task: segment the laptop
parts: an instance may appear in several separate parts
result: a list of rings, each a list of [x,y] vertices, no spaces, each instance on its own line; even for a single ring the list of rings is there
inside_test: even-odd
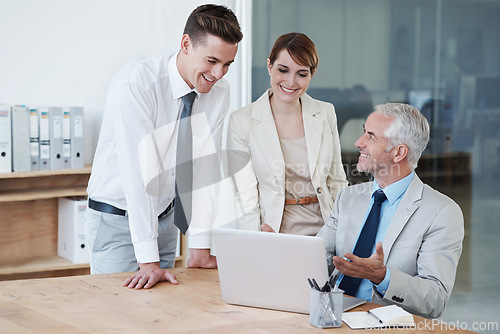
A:
[[[314,278],[320,286],[324,285],[328,278],[328,273],[325,248],[323,239],[316,237],[242,230],[217,228],[213,230],[213,238],[215,253],[217,257],[218,269],[223,301],[230,304],[309,314],[310,296],[310,287],[306,278]],[[361,299],[344,296],[344,311],[353,308],[367,301]]]

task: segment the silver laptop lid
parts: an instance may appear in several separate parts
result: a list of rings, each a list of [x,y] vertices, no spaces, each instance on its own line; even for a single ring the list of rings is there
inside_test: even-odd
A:
[[[306,278],[315,278],[318,284],[324,284],[328,277],[325,248],[323,239],[314,237],[229,229],[213,229],[213,236],[215,251],[217,258],[222,295],[224,301],[231,304],[242,305],[309,314],[310,288]]]

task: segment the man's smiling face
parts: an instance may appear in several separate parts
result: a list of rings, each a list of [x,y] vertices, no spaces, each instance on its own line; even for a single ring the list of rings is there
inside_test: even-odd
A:
[[[370,173],[375,176],[383,171],[388,172],[394,163],[392,157],[391,150],[387,151],[389,145],[389,141],[385,134],[387,130],[394,120],[390,118],[386,118],[380,112],[373,112],[368,118],[364,126],[364,133],[355,143],[356,147],[360,150],[360,154],[357,166],[358,171]]]
[[[193,43],[188,34],[184,35],[181,42],[181,51],[185,56],[185,67],[180,71],[182,76],[185,81],[191,88],[195,88],[200,93],[208,93],[216,82],[222,78],[227,72],[237,53],[238,45],[229,43],[220,38],[210,34],[207,34],[202,40]]]

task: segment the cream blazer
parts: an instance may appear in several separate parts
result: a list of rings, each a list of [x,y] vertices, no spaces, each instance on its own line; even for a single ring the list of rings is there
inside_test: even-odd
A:
[[[273,93],[270,88],[255,102],[232,113],[229,121],[227,141],[227,147],[229,154],[228,164],[230,172],[234,176],[233,181],[236,196],[235,207],[239,229],[259,230],[262,223],[268,224],[274,231],[279,232],[284,209],[285,191],[285,164],[275,123],[272,115],[269,98]],[[341,160],[341,152],[335,110],[332,104],[316,100],[305,94],[301,98],[303,120],[309,168],[312,183],[318,197],[322,215],[325,222],[333,207],[336,194],[347,185],[346,177]]]
[[[453,289],[458,262],[461,254],[464,235],[464,223],[461,209],[453,200],[426,185],[415,175],[403,197],[394,215],[383,241],[384,263],[391,271],[390,283],[386,292],[383,296],[373,287],[372,292],[372,301],[381,304],[395,304],[412,313],[430,318],[440,317]],[[331,215],[317,235],[325,240],[327,255],[330,266],[332,255],[342,256],[347,252],[352,252],[359,233],[363,225],[371,197],[373,182],[368,182],[346,188],[339,193]]]

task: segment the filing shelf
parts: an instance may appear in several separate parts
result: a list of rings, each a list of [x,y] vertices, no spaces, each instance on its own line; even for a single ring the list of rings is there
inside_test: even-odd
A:
[[[63,170],[5,173],[0,174],[0,280],[42,277],[50,277],[85,274],[89,273],[89,264],[75,264],[57,255],[58,197],[85,196],[91,168],[88,166],[81,169],[67,169]]]
[[[0,280],[50,277],[89,274],[89,264],[75,264],[57,255],[58,201],[58,197],[86,196],[86,189],[91,170],[90,165],[84,168],[48,171],[0,173]],[[186,250],[184,237],[181,237],[181,256],[176,258],[176,266],[185,266],[185,259],[182,255]]]

